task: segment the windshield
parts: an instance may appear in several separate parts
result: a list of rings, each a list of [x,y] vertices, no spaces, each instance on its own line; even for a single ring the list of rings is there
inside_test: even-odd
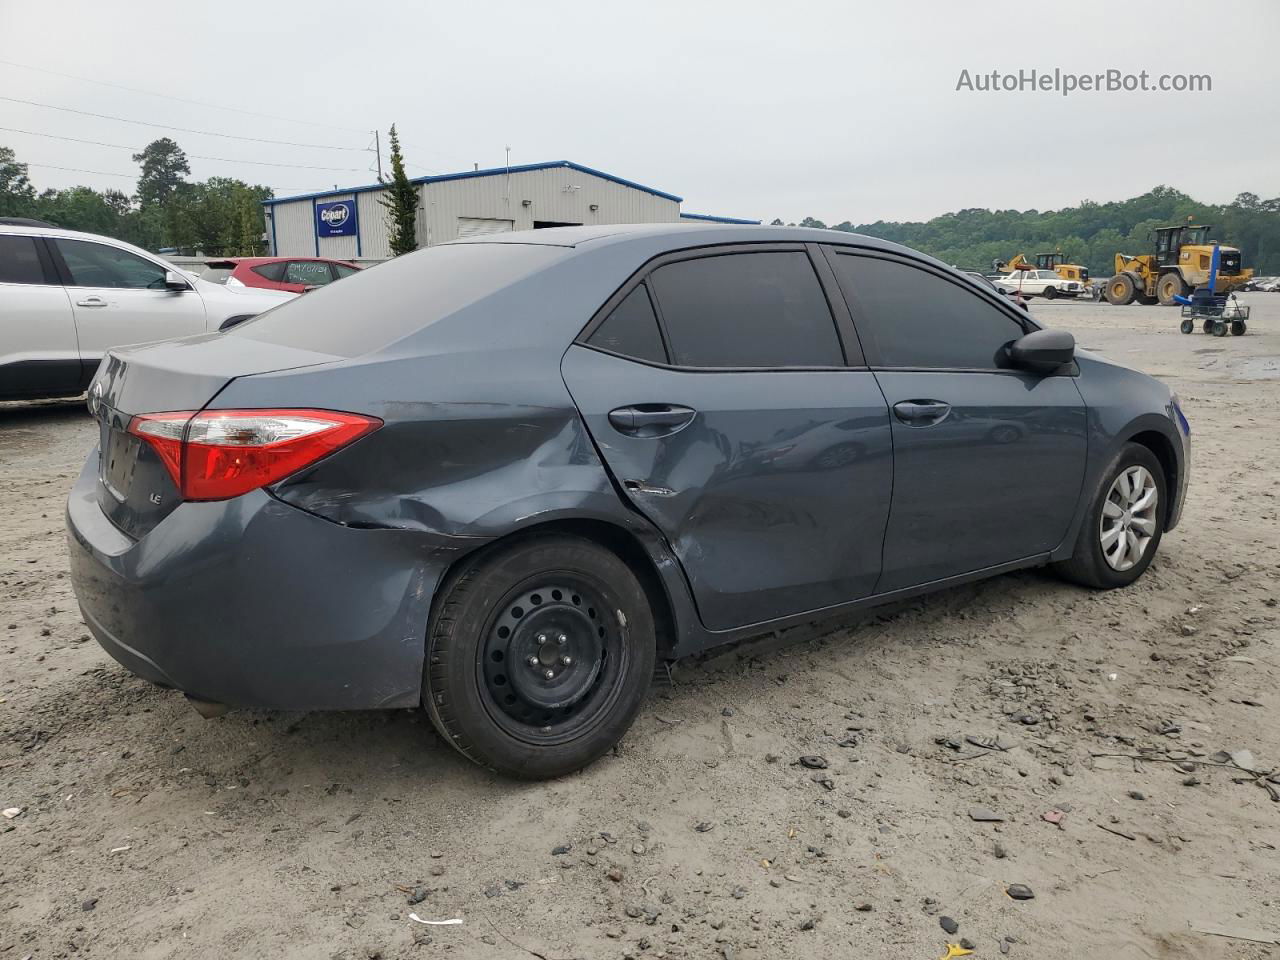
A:
[[[1206,226],[1187,227],[1184,234],[1183,243],[1196,245],[1208,243],[1209,235],[1210,228]]]

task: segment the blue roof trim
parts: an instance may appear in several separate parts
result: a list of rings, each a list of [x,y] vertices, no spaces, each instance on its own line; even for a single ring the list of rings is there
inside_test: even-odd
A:
[[[761,224],[761,220],[746,219],[730,217],[683,212],[682,211],[679,218],[705,222],[746,225],[757,225]]]
[[[571,169],[676,202],[681,203],[683,198],[592,168],[566,160],[519,165],[413,178],[409,181],[416,185],[467,179],[560,168]],[[284,203],[381,190],[386,188],[386,184],[373,184],[363,186],[264,200],[262,204],[269,206]]]

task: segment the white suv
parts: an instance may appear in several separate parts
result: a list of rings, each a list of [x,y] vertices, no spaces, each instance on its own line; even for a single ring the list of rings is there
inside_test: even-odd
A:
[[[205,281],[141,249],[110,238],[56,228],[9,225],[0,220],[0,400],[76,396],[87,388],[104,354],[112,347],[220,330],[225,323],[252,317],[297,295],[289,292],[248,289],[238,290]]]
[[[998,286],[1012,293],[1020,292],[1024,295],[1041,295],[1050,300],[1058,296],[1077,297],[1081,292],[1081,283],[1074,281],[1067,281],[1053,270],[1029,270],[1025,271],[1015,271],[993,280]]]

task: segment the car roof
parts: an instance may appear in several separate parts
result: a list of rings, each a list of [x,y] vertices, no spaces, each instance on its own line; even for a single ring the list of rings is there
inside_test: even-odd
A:
[[[567,247],[571,248],[620,244],[636,241],[670,240],[672,249],[691,246],[752,242],[795,242],[851,244],[907,254],[919,258],[919,252],[891,242],[852,232],[811,228],[761,225],[739,225],[712,223],[664,222],[660,223],[560,227],[492,234],[455,240],[448,243],[510,243]]]
[[[294,261],[311,262],[336,263],[360,269],[359,265],[352,262],[334,258],[320,257],[292,256],[246,257],[245,256],[217,257],[210,256],[202,259],[206,266],[232,265],[237,266],[253,266],[281,262],[290,262]]]

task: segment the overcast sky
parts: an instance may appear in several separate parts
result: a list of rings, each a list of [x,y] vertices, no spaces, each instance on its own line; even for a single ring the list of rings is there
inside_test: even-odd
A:
[[[1226,201],[1245,189],[1270,198],[1280,194],[1280,2],[1257,0],[1224,6],[1168,0],[1146,17],[1126,5],[1085,0],[1033,5],[935,0],[893,3],[713,2],[423,2],[181,3],[0,0],[0,59],[90,79],[99,84],[0,63],[0,96],[163,125],[317,146],[284,146],[144,126],[0,100],[0,126],[139,148],[158,136],[171,135],[189,154],[239,161],[191,159],[192,177],[233,176],[274,187],[278,195],[372,182],[371,130],[398,125],[413,175],[501,165],[509,145],[512,164],[569,159],[682,196],[685,210],[765,219],[845,221],[922,219],[966,207],[1054,209],[1086,199],[1124,199],[1166,182],[1210,203]],[[1031,70],[1088,73],[1210,73],[1212,93],[956,92],[961,73]],[[14,147],[38,188],[83,184],[132,190],[136,169],[127,150],[0,130],[0,144]],[[109,83],[259,114],[185,103],[103,85]]]

